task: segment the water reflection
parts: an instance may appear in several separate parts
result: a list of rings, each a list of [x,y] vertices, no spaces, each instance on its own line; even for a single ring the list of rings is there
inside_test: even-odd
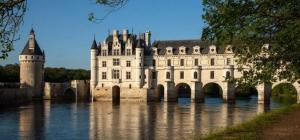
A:
[[[210,131],[228,126],[245,121],[260,113],[267,111],[272,108],[281,106],[274,103],[268,106],[262,105],[257,105],[255,99],[243,100],[239,100],[234,104],[229,104],[223,103],[221,99],[217,98],[207,98],[204,104],[189,103],[189,99],[182,99],[177,103],[139,103],[121,102],[118,106],[108,102],[78,103],[64,104],[47,101],[23,107],[16,110],[0,112],[0,136],[4,139],[65,139],[89,139],[93,140],[102,139],[188,139],[193,133],[204,134]],[[13,127],[6,128],[8,125]]]

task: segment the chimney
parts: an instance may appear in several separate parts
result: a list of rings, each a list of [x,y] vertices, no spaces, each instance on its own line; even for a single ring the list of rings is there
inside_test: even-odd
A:
[[[118,34],[119,36],[118,30],[113,30],[113,42],[119,41],[118,40]]]
[[[150,31],[146,31],[145,34],[145,42],[146,46],[151,46],[151,32]]]
[[[129,30],[125,29],[123,31],[123,41],[126,42],[128,38],[128,31]]]

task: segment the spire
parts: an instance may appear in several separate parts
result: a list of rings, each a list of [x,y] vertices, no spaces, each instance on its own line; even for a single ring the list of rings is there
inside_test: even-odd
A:
[[[35,34],[33,29],[32,27],[29,33],[29,37],[28,41],[25,46],[22,52],[21,51],[21,55],[43,55],[44,53],[40,48],[35,38]]]
[[[91,49],[97,49],[97,44],[95,38],[95,36],[92,44]]]
[[[31,28],[30,33],[30,35],[34,35],[34,31],[33,28]]]

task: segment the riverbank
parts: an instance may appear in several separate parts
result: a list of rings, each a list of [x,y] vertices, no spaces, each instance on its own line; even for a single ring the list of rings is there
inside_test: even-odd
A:
[[[30,93],[29,95],[27,89],[21,88],[5,88],[7,89],[1,88],[0,91],[0,108],[13,107],[25,104],[30,103],[32,99],[31,98]]]
[[[213,132],[203,137],[199,136],[194,137],[195,140],[209,140],[214,139],[212,140],[221,139],[273,139],[271,140],[278,139],[295,139],[299,138],[300,134],[300,104],[296,104],[283,108],[279,109],[275,109],[269,112],[265,113],[259,115],[253,119],[245,123],[226,128],[217,132]]]

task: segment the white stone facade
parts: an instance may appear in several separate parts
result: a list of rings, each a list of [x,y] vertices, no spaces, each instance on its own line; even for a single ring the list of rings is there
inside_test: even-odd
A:
[[[121,34],[116,30],[102,42],[98,44],[94,41],[91,48],[91,77],[90,88],[93,100],[109,101],[116,100],[122,100],[153,101],[159,99],[158,86],[163,87],[164,101],[177,101],[178,97],[178,89],[181,84],[186,84],[190,89],[191,96],[191,101],[202,102],[204,99],[203,87],[210,83],[215,83],[221,88],[224,101],[234,101],[235,85],[229,82],[225,78],[236,78],[241,77],[242,73],[237,70],[237,66],[232,48],[230,45],[223,49],[209,43],[198,40],[184,40],[156,41],[151,44],[151,33],[148,31],[138,36],[129,33],[126,29]],[[258,85],[257,90],[259,95],[258,98],[259,102],[268,102],[271,90],[271,86],[262,85]]]

